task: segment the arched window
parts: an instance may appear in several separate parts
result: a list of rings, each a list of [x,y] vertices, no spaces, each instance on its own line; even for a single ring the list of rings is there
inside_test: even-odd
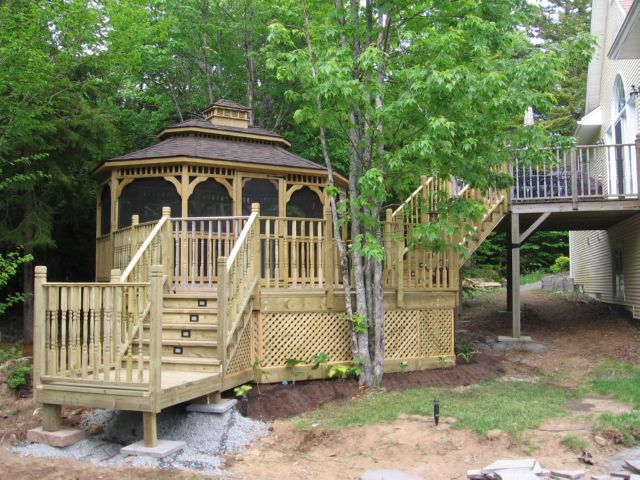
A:
[[[109,185],[105,185],[102,190],[100,196],[100,234],[103,235],[110,233],[111,223],[111,190]]]
[[[226,188],[221,184],[212,179],[209,179],[196,186],[188,201],[188,217],[232,216],[233,202]]]
[[[323,214],[323,206],[316,192],[305,186],[293,193],[288,202],[286,208],[286,217],[322,218]]]
[[[279,216],[278,205],[278,185],[276,180],[260,179],[250,179],[245,181],[242,192],[242,207],[243,215],[249,215],[251,212],[251,203],[260,203],[260,214],[264,216]]]
[[[617,75],[614,82],[613,97],[613,113],[614,121],[619,115],[624,113],[626,102],[623,82],[621,76]]]
[[[612,95],[612,122],[607,132],[607,143],[616,145],[629,144],[633,143],[637,132],[635,108],[635,103],[627,100],[624,83],[619,73],[614,80]],[[637,168],[634,148],[619,146],[612,149],[609,154],[608,174],[609,178],[609,193],[616,195],[621,195],[636,191]]]
[[[136,180],[124,188],[118,200],[118,228],[124,228],[131,225],[131,216],[137,214],[141,223],[158,219],[162,216],[162,207],[166,206],[170,207],[173,215],[180,215],[181,209],[181,200],[173,184],[161,178],[149,178]]]

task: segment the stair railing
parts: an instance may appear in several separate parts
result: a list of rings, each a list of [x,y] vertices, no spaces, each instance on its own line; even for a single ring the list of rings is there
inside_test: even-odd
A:
[[[237,348],[240,337],[252,312],[252,301],[255,293],[259,289],[261,268],[259,204],[255,203],[251,206],[252,212],[228,257],[218,257],[218,310],[217,314],[218,328],[218,352],[221,365],[221,373],[224,375],[229,362]]]

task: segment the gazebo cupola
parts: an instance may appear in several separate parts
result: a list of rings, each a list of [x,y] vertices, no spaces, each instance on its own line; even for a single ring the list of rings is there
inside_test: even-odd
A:
[[[250,110],[246,107],[237,103],[222,98],[214,103],[206,109],[203,113],[204,118],[215,125],[228,126],[242,128],[246,129],[249,128],[249,114]]]

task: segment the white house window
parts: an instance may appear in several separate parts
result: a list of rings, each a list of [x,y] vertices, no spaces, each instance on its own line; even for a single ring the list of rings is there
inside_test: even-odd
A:
[[[612,195],[622,195],[637,194],[637,170],[635,158],[635,149],[630,145],[634,142],[637,129],[635,122],[635,106],[631,98],[627,99],[624,83],[621,76],[617,75],[614,82],[612,100],[612,121],[607,133],[607,143],[614,146],[608,149],[609,191]]]

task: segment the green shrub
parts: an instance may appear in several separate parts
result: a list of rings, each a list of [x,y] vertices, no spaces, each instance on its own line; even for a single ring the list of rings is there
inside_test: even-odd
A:
[[[570,270],[569,269],[569,265],[570,261],[569,257],[565,256],[560,256],[555,259],[555,263],[550,267],[550,271],[554,273],[558,273],[562,272]]]
[[[27,384],[28,375],[32,372],[32,368],[30,365],[20,364],[16,364],[16,366],[10,370],[7,376],[6,383],[9,388],[13,390],[16,390],[22,386]]]

